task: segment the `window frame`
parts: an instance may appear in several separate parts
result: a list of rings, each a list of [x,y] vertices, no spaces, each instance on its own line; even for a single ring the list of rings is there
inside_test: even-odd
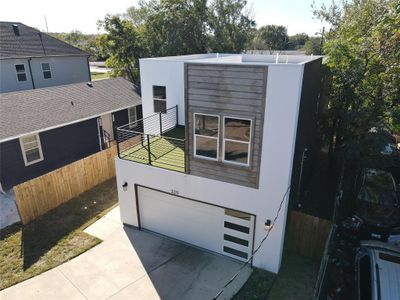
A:
[[[219,161],[219,157],[220,139],[220,117],[221,116],[212,114],[204,113],[193,113],[193,139],[194,151],[193,153],[194,157],[213,161]],[[196,134],[196,126],[195,122],[196,118],[196,115],[209,116],[218,118],[218,132],[217,137],[207,136]],[[197,140],[197,136],[203,137],[204,138],[208,138],[212,139],[217,140],[216,158],[214,158],[196,154],[197,150],[196,142]]]
[[[152,85],[152,90],[153,108],[153,112],[156,113],[161,113],[165,114],[168,108],[167,105],[167,92],[166,85]],[[165,99],[155,97],[154,92],[154,88],[155,86],[162,87],[164,87],[165,91]],[[155,111],[155,104],[154,102],[155,100],[160,101],[164,101],[165,103],[165,108],[166,108],[164,112],[162,111]]]
[[[128,117],[128,125],[129,123],[128,127],[131,129],[137,127],[137,108],[136,106],[132,106],[127,109]],[[131,116],[130,111],[132,109],[134,109],[135,113],[134,112],[135,118],[135,120],[131,120]]]
[[[20,146],[25,166],[28,166],[44,160],[41,143],[39,133],[33,133],[35,134],[30,134],[22,136],[19,138]],[[26,155],[26,151],[24,145],[23,139],[31,136],[35,136],[36,138],[37,146],[38,144],[37,148],[39,151],[39,158],[35,160],[28,162]]]
[[[51,68],[50,63],[46,62],[41,62],[41,67],[43,78],[43,80],[50,80],[54,77],[52,77],[52,72]],[[43,64],[48,64],[49,68],[49,70],[44,70],[43,68]],[[50,78],[45,78],[44,73],[45,72],[50,72]]]
[[[16,63],[18,64],[14,64],[15,73],[17,81],[17,83],[23,83],[28,81],[28,77],[27,75],[25,63]],[[22,73],[18,73],[16,66],[20,66],[18,65],[23,65],[24,69],[24,72]],[[25,76],[26,80],[22,81],[21,82],[18,78],[18,74],[25,74]]]
[[[223,125],[222,146],[222,162],[239,166],[250,167],[251,147],[251,146],[253,135],[252,130],[253,132],[253,119],[249,118],[238,117],[230,116],[225,116],[224,114],[223,118],[223,122],[222,127]],[[249,140],[248,142],[237,140],[226,138],[225,137],[225,120],[226,118],[242,120],[250,121],[250,133]],[[246,164],[238,162],[231,161],[229,160],[225,160],[225,141],[235,142],[244,144],[248,144],[248,153],[247,162]]]

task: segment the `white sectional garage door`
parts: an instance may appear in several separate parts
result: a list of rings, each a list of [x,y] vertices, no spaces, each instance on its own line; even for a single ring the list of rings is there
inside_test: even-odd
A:
[[[253,245],[254,216],[236,211],[206,204],[143,187],[138,187],[138,199],[140,220],[140,224],[142,228],[203,248],[241,260],[247,260],[251,253]]]

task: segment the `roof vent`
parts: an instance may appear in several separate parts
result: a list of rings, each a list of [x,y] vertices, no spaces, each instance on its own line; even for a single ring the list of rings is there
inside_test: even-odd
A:
[[[93,86],[92,82],[87,82],[86,85],[91,88],[93,87]]]
[[[70,102],[72,106],[74,106],[74,102],[72,101]]]
[[[16,36],[20,36],[20,34],[18,24],[12,24],[12,26],[14,33]]]

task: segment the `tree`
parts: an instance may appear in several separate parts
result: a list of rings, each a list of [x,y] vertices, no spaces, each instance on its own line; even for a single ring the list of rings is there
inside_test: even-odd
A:
[[[304,47],[304,46],[309,39],[309,36],[305,33],[300,33],[292,36],[289,36],[288,42],[288,46],[287,48],[292,50],[296,50],[301,48]]]
[[[317,55],[321,55],[322,53],[322,47],[321,49],[322,43],[321,45],[322,39],[319,37],[311,37],[305,42],[304,49],[307,55],[311,55],[312,54]]]
[[[210,30],[209,41],[209,47],[211,51],[216,52],[240,53],[245,49],[252,36],[252,34],[255,29],[255,22],[250,11],[247,7],[247,0],[213,0],[210,4],[209,8],[208,25]]]
[[[353,0],[340,7],[334,3],[330,8],[323,6],[318,9],[314,7],[314,14],[321,19],[331,24],[331,29],[325,36],[323,50],[331,78],[327,92],[329,97],[328,109],[326,118],[331,152],[335,149],[343,149],[347,161],[360,161],[361,154],[366,152],[368,145],[365,141],[371,128],[384,128],[393,132],[399,132],[400,115],[400,7],[397,0],[369,0],[359,1]]]
[[[263,42],[266,48],[267,49],[271,51],[271,52],[277,50],[283,50],[287,48],[287,46],[289,38],[287,32],[287,28],[283,26],[275,25],[268,25],[262,27],[258,30],[257,34]]]
[[[109,57],[106,62],[106,65],[113,68],[112,75],[115,76],[124,76],[134,83],[139,84],[139,72],[138,61],[140,57],[143,57],[143,50],[139,34],[136,27],[130,21],[122,19],[117,16],[108,16],[105,17],[104,21],[99,22],[99,26],[103,28],[107,33],[107,34],[101,36],[99,43],[102,45],[102,50],[104,54],[109,54]]]

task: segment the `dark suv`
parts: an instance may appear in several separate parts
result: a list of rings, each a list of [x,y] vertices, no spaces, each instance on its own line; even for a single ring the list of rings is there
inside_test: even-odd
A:
[[[400,211],[399,200],[396,187],[396,184],[391,173],[385,171],[372,169],[364,169],[358,177],[356,185],[357,196],[356,199],[356,215],[363,219],[368,230],[372,233],[378,233],[382,234],[389,233],[392,228],[400,224]]]

